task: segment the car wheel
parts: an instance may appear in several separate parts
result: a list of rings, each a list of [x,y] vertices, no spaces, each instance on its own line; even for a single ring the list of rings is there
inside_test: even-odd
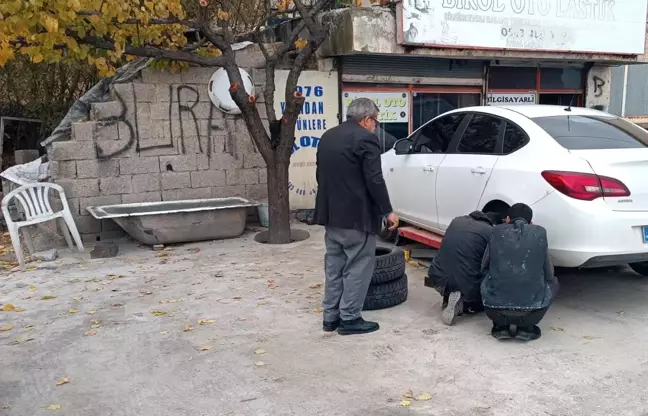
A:
[[[376,247],[376,262],[371,284],[379,284],[393,281],[401,277],[405,271],[405,259],[403,250],[396,247]]]
[[[403,274],[399,279],[391,282],[375,285],[370,285],[364,304],[363,310],[376,310],[389,308],[401,304],[407,299],[408,293],[408,279],[406,274]]]
[[[630,268],[637,273],[645,277],[648,277],[648,262],[641,262],[637,263],[633,263],[629,264]]]

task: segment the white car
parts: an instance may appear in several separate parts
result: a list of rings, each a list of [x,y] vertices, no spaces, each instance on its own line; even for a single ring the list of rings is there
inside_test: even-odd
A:
[[[453,218],[478,210],[505,213],[508,207],[517,202],[527,203],[534,211],[534,223],[544,226],[548,233],[550,253],[555,265],[565,267],[592,267],[628,264],[637,272],[648,276],[648,131],[624,119],[602,112],[584,108],[536,105],[505,107],[470,107],[448,112],[430,121],[407,138],[399,140],[392,150],[382,155],[383,173],[395,211],[405,222],[442,235]]]

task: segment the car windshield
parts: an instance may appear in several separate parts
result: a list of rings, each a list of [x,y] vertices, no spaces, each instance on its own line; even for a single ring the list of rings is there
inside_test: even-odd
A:
[[[562,116],[555,116],[534,118],[533,121],[542,128],[562,146],[570,150],[641,148],[648,147],[648,132],[636,125],[624,119],[611,116],[597,116],[566,115]]]

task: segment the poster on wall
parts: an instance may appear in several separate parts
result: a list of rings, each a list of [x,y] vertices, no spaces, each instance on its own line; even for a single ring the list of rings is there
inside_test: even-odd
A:
[[[298,83],[298,89],[305,98],[305,102],[296,124],[295,137],[289,170],[289,183],[290,205],[291,209],[314,209],[317,186],[315,171],[316,167],[316,153],[321,135],[327,130],[338,125],[338,81],[337,72],[303,71],[300,76]],[[277,70],[275,74],[275,99],[274,106],[278,118],[282,116],[285,106],[285,87],[289,70]]]
[[[470,48],[497,49],[537,50],[564,52],[586,52],[637,55],[644,53],[645,43],[646,16],[648,7],[648,0],[615,1],[611,0],[581,1],[565,0],[403,0],[398,7],[398,35],[400,44]]]
[[[532,104],[536,104],[536,93],[489,93],[487,100],[487,105],[493,106],[506,105],[515,105]]]
[[[384,92],[362,91],[344,91],[342,103],[342,120],[346,121],[346,110],[351,102],[358,98],[368,98],[375,102],[380,110],[378,121],[381,123],[409,123],[409,94],[405,92]]]

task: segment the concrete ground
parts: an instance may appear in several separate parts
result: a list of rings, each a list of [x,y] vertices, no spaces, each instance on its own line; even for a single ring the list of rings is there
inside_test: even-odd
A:
[[[409,267],[410,296],[407,302],[392,309],[365,313],[365,317],[381,322],[381,331],[363,336],[325,335],[321,330],[323,231],[311,226],[311,239],[287,246],[270,246],[254,243],[252,231],[240,239],[175,246],[162,253],[122,241],[120,256],[110,260],[89,260],[90,255],[66,252],[58,262],[36,264],[36,270],[0,275],[0,303],[25,310],[0,313],[0,415],[30,416],[49,415],[81,416],[344,415],[554,415],[648,415],[645,383],[648,367],[648,302],[648,280],[625,270],[561,273],[562,291],[541,325],[545,335],[535,343],[499,342],[489,336],[490,324],[484,316],[461,319],[451,328],[440,323],[440,296],[422,285],[426,269]],[[401,402],[410,391],[413,396],[430,395],[428,400]]]

